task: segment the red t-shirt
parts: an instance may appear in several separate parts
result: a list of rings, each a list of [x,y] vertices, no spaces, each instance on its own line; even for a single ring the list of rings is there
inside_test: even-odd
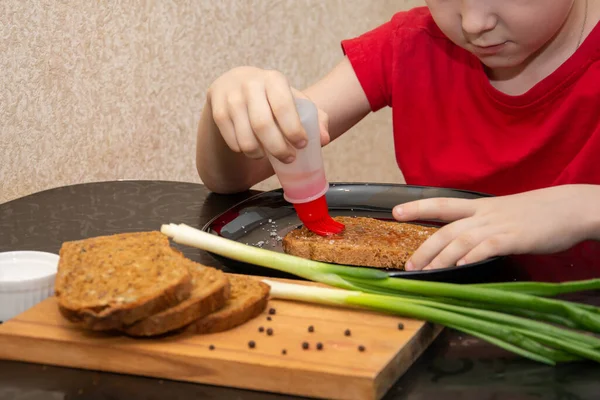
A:
[[[540,188],[573,183],[600,184],[600,25],[596,26],[576,52],[555,71],[523,95],[511,96],[500,92],[491,85],[479,60],[472,54],[454,44],[439,30],[426,7],[419,7],[406,12],[399,12],[388,22],[358,37],[341,42],[343,49],[350,61],[374,112],[386,106],[392,107],[396,160],[408,184],[465,189],[500,195],[512,194]],[[587,242],[570,251],[553,257],[556,265],[534,274],[536,279],[559,280],[600,276],[600,243]]]

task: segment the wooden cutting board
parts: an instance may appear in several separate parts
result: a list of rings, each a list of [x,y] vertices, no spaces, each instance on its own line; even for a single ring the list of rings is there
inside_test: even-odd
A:
[[[263,314],[241,326],[226,332],[207,335],[180,334],[158,339],[139,339],[86,331],[65,320],[58,311],[55,298],[50,298],[0,326],[0,359],[4,359],[192,382],[327,399],[380,399],[441,331],[441,327],[421,321],[356,310],[342,309],[304,303],[279,300],[272,300]],[[250,339],[256,343],[254,349],[248,346]],[[310,347],[306,351],[301,345],[307,341]],[[275,308],[275,315],[268,315],[269,308]],[[317,342],[323,343],[323,350],[317,350]],[[347,328],[351,331],[350,337],[343,334]],[[272,328],[272,335],[266,335],[267,328]],[[397,326],[400,322],[405,326],[401,331]],[[308,328],[312,325],[315,330],[311,333]],[[259,327],[263,327],[265,332],[259,332]],[[358,351],[361,344],[365,351]]]

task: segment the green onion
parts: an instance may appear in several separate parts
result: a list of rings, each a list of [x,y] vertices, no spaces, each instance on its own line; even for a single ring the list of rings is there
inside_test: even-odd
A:
[[[535,339],[540,342],[559,349],[563,349],[569,351],[575,355],[579,355],[593,361],[600,362],[600,353],[588,347],[581,346],[568,340],[565,340],[543,334],[538,332],[521,329],[516,329],[521,332],[526,336]]]
[[[600,332],[600,307],[546,298],[558,294],[597,288],[597,280],[554,285],[536,282],[475,285],[463,285],[392,278],[382,270],[329,264],[246,245],[198,230],[183,224],[170,224],[161,226],[161,231],[178,243],[195,247],[232,259],[289,273],[310,280],[328,285],[335,288],[317,288],[305,285],[284,285],[278,282],[270,282],[272,296],[277,297],[347,307],[368,309],[425,320],[460,330],[528,358],[549,364],[586,358],[600,362],[600,338],[563,327]],[[548,324],[539,321],[546,321],[557,325]]]
[[[557,325],[567,327],[573,329],[581,328],[576,323],[566,318],[552,314],[505,306],[500,306],[495,304],[479,303],[454,299],[441,298],[436,300],[446,304],[451,304],[473,308],[482,309],[520,316],[531,320],[548,322]]]
[[[544,333],[551,336],[567,340],[571,340],[591,348],[600,348],[600,338],[583,334],[578,332],[564,329],[548,324],[508,314],[492,311],[458,306],[435,301],[415,299],[408,299],[407,301],[414,303],[455,312],[481,319],[499,323],[510,326]]]
[[[495,289],[488,289],[476,287],[469,287],[468,289],[461,285],[437,282],[422,282],[414,280],[398,278],[391,278],[376,282],[377,287],[405,292],[431,296],[438,296],[502,305],[555,314],[569,319],[575,322],[580,326],[595,332],[600,332],[600,315],[587,310],[575,303],[539,297]],[[376,283],[360,278],[347,278],[352,283],[373,285]]]
[[[417,319],[421,319],[440,324],[458,326],[482,333],[488,336],[497,337],[502,341],[527,350],[532,353],[539,354],[543,357],[551,360],[558,359],[563,360],[563,354],[542,345],[511,329],[501,325],[442,310],[432,308],[412,303],[403,299],[387,296],[366,294],[359,292],[340,289],[333,289],[283,283],[264,279],[263,281],[271,287],[271,296],[274,298],[303,301],[331,305],[346,306],[352,308],[360,308],[391,313]],[[554,361],[548,364],[554,365]]]
[[[431,297],[390,290],[367,284],[347,283],[345,288],[349,289],[362,291],[375,294],[392,295],[401,296],[404,298],[427,299],[434,300],[446,304],[451,304],[466,307],[483,309],[513,314],[535,320],[544,321],[574,329],[580,328],[577,324],[569,319],[556,315],[518,308],[513,308],[496,304],[482,303],[444,297]]]
[[[477,337],[497,346],[505,349],[514,353],[530,359],[551,365],[556,365],[556,362],[553,360],[535,353],[513,345],[500,339],[480,333],[480,332],[458,327],[451,325],[447,325],[447,326],[456,330],[459,330],[467,334]]]
[[[586,280],[570,282],[556,283],[530,282],[513,282],[497,283],[473,284],[467,285],[470,287],[476,287],[488,289],[493,289],[504,290],[519,293],[547,297],[553,297],[562,294],[600,289],[600,279],[589,279],[591,280]]]

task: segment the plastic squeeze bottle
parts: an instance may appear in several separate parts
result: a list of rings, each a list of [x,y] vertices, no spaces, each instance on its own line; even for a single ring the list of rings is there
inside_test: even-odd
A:
[[[318,118],[318,111],[316,107],[311,101],[306,99],[296,98],[295,102],[297,111],[304,129],[308,137],[307,145],[302,149],[296,151],[296,159],[290,164],[282,163],[270,154],[268,156],[283,190],[284,199],[293,204],[299,218],[307,228],[317,234],[324,236],[339,233],[344,229],[344,225],[332,219],[329,214],[325,195],[329,187],[325,174],[322,156]]]

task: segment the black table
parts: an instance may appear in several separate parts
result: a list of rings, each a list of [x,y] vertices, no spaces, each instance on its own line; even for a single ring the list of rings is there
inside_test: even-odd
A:
[[[119,181],[68,186],[38,193],[0,205],[0,251],[35,250],[57,253],[62,242],[86,237],[129,231],[159,229],[161,224],[173,222],[201,227],[212,217],[253,194],[252,192],[231,196],[212,195],[200,184],[153,181]],[[483,342],[450,330],[446,330],[394,386],[384,399],[509,399],[600,399],[600,366],[588,362],[563,365],[553,368],[525,360]],[[278,399],[291,397],[233,389],[139,377],[14,362],[0,361],[0,400],[19,399],[141,399]],[[186,256],[199,262],[227,270],[209,255],[197,249],[180,247]],[[579,294],[577,299],[598,304],[597,294]]]

